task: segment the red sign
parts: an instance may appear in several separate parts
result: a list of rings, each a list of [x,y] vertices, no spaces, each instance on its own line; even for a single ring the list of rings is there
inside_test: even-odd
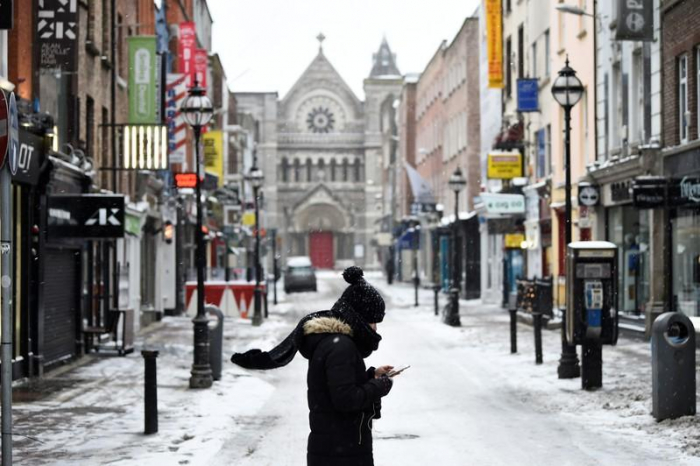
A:
[[[195,78],[199,86],[206,89],[207,85],[208,56],[207,50],[202,49],[196,49],[195,52],[194,66]]]
[[[195,188],[197,185],[197,177],[196,173],[175,173],[175,183],[176,187],[181,189],[184,188]]]
[[[9,129],[8,110],[7,99],[4,92],[0,89],[0,168],[3,166],[7,152],[9,137]]]
[[[192,87],[194,82],[195,64],[196,37],[195,22],[181,22],[179,30],[178,68],[179,73],[184,74],[187,76],[186,82],[188,87]]]

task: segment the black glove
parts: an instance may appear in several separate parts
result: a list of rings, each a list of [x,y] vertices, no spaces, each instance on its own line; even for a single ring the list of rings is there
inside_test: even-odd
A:
[[[393,385],[393,380],[386,375],[382,375],[381,377],[374,379],[379,387],[380,391],[380,396],[382,397],[387,395],[391,389]]]

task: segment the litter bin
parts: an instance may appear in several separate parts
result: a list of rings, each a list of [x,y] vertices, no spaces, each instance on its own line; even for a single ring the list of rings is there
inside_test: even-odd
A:
[[[223,340],[223,335],[224,313],[216,306],[212,305],[208,305],[204,308],[210,317],[214,316],[215,318],[209,320],[209,361],[212,372],[213,380],[221,380],[222,366]]]
[[[652,415],[657,421],[672,418],[696,414],[695,335],[694,326],[688,317],[681,313],[675,312],[668,312],[659,316],[655,321],[652,328],[652,395],[653,407]]]

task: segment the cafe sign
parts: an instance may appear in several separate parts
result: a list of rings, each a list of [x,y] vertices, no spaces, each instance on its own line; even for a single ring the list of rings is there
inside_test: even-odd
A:
[[[492,179],[510,179],[524,176],[523,175],[522,156],[523,155],[516,151],[514,152],[494,152],[488,154],[487,165],[487,178]]]

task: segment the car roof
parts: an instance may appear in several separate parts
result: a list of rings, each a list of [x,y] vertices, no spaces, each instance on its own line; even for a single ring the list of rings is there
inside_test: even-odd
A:
[[[310,258],[306,256],[294,256],[288,258],[287,263],[288,267],[310,267],[312,264]]]

